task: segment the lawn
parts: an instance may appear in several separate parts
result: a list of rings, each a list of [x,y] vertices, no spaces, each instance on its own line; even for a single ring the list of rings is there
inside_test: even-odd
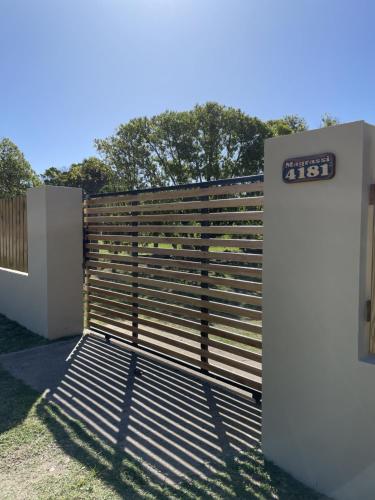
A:
[[[297,499],[313,500],[326,498],[305,487],[275,466],[265,461],[260,451],[242,455],[239,459],[228,462],[224,471],[205,480],[181,484],[177,487],[168,486],[156,480],[142,465],[114,446],[102,441],[79,421],[67,416],[56,404],[48,403],[38,393],[14,378],[4,370],[0,368],[0,498],[5,500],[30,499],[151,499],[272,499],[292,500]],[[33,347],[47,343],[43,339],[30,333],[15,323],[0,316],[0,353]]]
[[[40,336],[32,333],[22,326],[15,322],[8,319],[4,316],[0,314],[0,354],[3,354],[29,348],[47,344],[49,341]]]

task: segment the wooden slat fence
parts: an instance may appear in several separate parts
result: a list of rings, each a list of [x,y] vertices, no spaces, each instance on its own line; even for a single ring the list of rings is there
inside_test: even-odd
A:
[[[18,197],[0,199],[0,267],[26,272],[28,268],[28,250],[27,227],[27,211],[26,196],[16,196]]]
[[[120,337],[134,346],[156,352],[192,366],[205,372],[261,392],[262,251],[263,185],[257,178],[235,179],[211,186],[207,183],[182,189],[150,191],[117,195],[92,197],[84,202],[86,275],[85,284],[87,299],[86,314],[87,328],[108,336]]]

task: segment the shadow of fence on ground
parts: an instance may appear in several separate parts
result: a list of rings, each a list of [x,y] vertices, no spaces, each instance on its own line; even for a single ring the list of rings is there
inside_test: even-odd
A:
[[[20,381],[12,377],[0,364],[0,435],[17,426],[25,419],[33,405],[40,396],[38,392],[31,390]],[[17,400],[17,404],[14,404],[14,394],[21,394],[23,397]]]
[[[158,497],[166,487],[169,492],[178,491],[188,499],[197,488],[196,494],[202,494],[202,480],[206,498],[217,494],[224,495],[227,485],[243,483],[239,465],[233,466],[235,458],[242,451],[252,451],[254,466],[249,485],[261,491],[262,487],[254,476],[261,431],[261,411],[251,401],[203,381],[125,350],[115,345],[109,345],[100,339],[86,336],[78,345],[73,354],[65,375],[48,399],[40,404],[38,412],[53,433],[58,443],[66,452],[86,465],[99,471],[103,480],[107,480],[122,496],[125,490],[132,491],[133,497],[146,491]],[[210,478],[215,477],[215,483],[210,484]],[[247,473],[243,468],[242,475]]]

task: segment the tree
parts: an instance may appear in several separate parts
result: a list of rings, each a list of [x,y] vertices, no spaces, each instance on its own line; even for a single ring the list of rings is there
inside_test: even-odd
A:
[[[102,161],[96,157],[90,157],[79,163],[72,164],[68,170],[60,170],[55,167],[51,167],[46,170],[42,176],[44,183],[50,185],[82,188],[86,194],[92,194],[111,189],[112,183],[112,170]]]
[[[61,186],[66,186],[67,178],[67,171],[63,171],[55,167],[50,167],[41,175],[42,181],[43,179],[44,184],[48,185]]]
[[[72,187],[81,187],[85,193],[90,194],[98,193],[111,188],[112,174],[111,169],[102,161],[96,157],[90,157],[85,159],[80,163],[72,164],[66,174],[66,185]]]
[[[40,180],[18,147],[8,138],[3,138],[0,142],[0,197],[11,197],[22,194],[26,191],[26,189],[40,184]]]
[[[193,110],[181,112],[167,111],[151,118],[138,118],[120,126],[113,135],[105,139],[97,139],[95,143],[98,151],[106,163],[114,173],[114,182],[118,190],[135,189],[152,186],[174,185],[183,183],[204,181],[259,173],[263,167],[263,147],[264,139],[273,135],[271,128],[258,119],[247,115],[237,109],[225,107],[215,103],[208,103],[202,106],[196,106]]]
[[[273,135],[277,136],[282,135],[288,135],[293,133],[300,132],[308,130],[308,126],[305,120],[297,115],[287,115],[282,118],[274,120],[269,120],[267,123],[271,130]]]
[[[324,128],[326,127],[338,125],[341,122],[335,117],[334,117],[328,113],[324,113],[321,118],[320,128]]]
[[[308,126],[306,121],[304,118],[300,117],[297,115],[285,115],[282,119],[286,124],[292,131],[293,133],[302,132],[308,130]]]

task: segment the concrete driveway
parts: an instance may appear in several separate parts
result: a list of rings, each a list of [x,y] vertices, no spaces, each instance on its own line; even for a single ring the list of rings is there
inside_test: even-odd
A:
[[[182,480],[207,477],[211,473],[225,468],[226,462],[241,452],[259,446],[261,427],[261,411],[250,398],[244,398],[222,388],[124,349],[117,345],[105,343],[103,339],[86,335],[77,344],[77,339],[53,343],[49,345],[0,356],[0,364],[17,377],[38,391],[46,394],[48,400],[58,404],[69,416],[79,419],[100,438],[123,450],[139,461],[158,478],[174,484]]]

